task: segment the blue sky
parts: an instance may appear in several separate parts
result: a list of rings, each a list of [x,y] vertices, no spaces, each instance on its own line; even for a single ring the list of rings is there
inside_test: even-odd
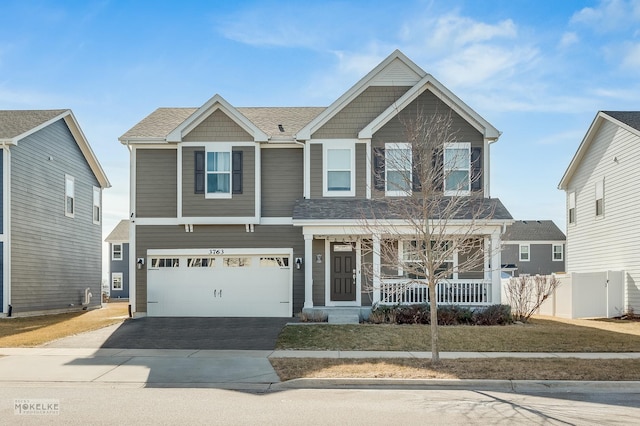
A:
[[[500,198],[516,219],[551,219],[565,229],[565,200],[556,186],[598,110],[640,110],[640,0],[550,0],[344,1],[90,1],[4,0],[0,6],[0,109],[72,108],[114,187],[104,193],[104,234],[128,214],[128,152],[116,139],[158,106],[198,107],[217,92],[235,106],[327,106],[397,47],[504,133],[492,149],[492,196]]]

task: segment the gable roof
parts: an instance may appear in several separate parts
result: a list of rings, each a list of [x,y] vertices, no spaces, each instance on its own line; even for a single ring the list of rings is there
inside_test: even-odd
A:
[[[108,243],[114,243],[125,242],[125,243],[129,241],[129,228],[130,220],[121,220],[111,232],[105,239],[104,241]]]
[[[506,227],[502,240],[506,242],[509,241],[566,241],[566,236],[565,235],[552,220],[519,220]]]
[[[640,138],[640,111],[599,111],[596,115],[585,136],[581,142],[578,148],[558,185],[558,189],[562,190],[566,190],[571,179],[592,142],[595,138],[600,128],[605,121],[609,121],[625,129]]]
[[[67,109],[58,109],[54,110],[0,110],[0,143],[10,145],[18,145],[19,141],[61,119],[63,119],[99,183],[102,188],[109,188],[111,185],[71,110]]]

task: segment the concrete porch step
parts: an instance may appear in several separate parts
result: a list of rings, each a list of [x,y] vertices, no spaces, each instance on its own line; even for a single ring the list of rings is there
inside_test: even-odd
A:
[[[359,324],[360,320],[360,317],[358,313],[331,312],[328,316],[328,323],[333,324]]]

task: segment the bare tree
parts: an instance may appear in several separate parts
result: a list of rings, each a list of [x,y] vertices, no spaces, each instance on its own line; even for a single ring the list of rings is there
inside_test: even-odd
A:
[[[510,278],[505,288],[506,298],[512,309],[512,314],[515,320],[525,323],[536,313],[541,306],[555,291],[560,283],[555,276],[546,276],[536,275],[534,276],[523,276]]]
[[[485,257],[488,253],[487,230],[482,228],[493,218],[496,202],[483,196],[481,170],[481,156],[474,155],[470,146],[458,143],[460,139],[453,127],[452,113],[424,113],[419,109],[411,113],[399,112],[397,120],[404,132],[404,143],[386,143],[384,149],[374,148],[375,191],[372,202],[363,204],[362,222],[370,234],[379,236],[380,245],[368,240],[363,243],[363,249],[379,257],[381,265],[378,269],[370,262],[363,262],[367,274],[382,284],[378,287],[368,282],[369,291],[380,291],[385,303],[429,302],[432,358],[432,363],[439,363],[439,349],[437,304],[470,302],[483,297],[486,301],[486,287],[478,286],[457,287],[454,279],[465,273],[484,279]]]

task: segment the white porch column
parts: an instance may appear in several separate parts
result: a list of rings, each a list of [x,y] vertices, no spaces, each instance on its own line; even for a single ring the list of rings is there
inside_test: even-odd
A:
[[[373,250],[372,257],[373,257],[372,261],[373,263],[372,267],[373,299],[373,304],[375,305],[379,303],[381,299],[381,269],[380,250],[381,244],[380,237],[377,233],[372,235]]]
[[[501,244],[500,231],[494,231],[491,235],[491,271],[492,293],[492,297],[491,304],[500,304],[501,303]]]
[[[313,259],[312,246],[313,238],[313,234],[304,234],[305,248],[304,268],[305,284],[305,297],[304,308],[313,308],[313,281],[312,277]]]
[[[492,280],[491,265],[491,260],[492,256],[491,249],[491,241],[489,237],[484,237],[484,254],[485,252],[484,259],[484,279],[488,281]]]

